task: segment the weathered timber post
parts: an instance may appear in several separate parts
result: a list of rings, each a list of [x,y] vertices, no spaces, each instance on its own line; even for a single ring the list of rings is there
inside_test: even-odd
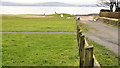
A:
[[[80,50],[79,48],[80,54],[80,68],[84,68],[84,61],[85,57],[84,59],[84,53],[85,41],[84,36],[81,36],[80,39]]]
[[[92,68],[94,65],[93,52],[93,46],[86,46],[85,49],[85,67],[87,67]]]
[[[79,39],[80,35],[79,36],[80,29],[78,25],[76,26],[77,28],[77,40],[79,43]]]
[[[79,57],[80,55],[81,44],[82,42],[81,43],[82,32],[78,32],[78,41],[79,53]]]
[[[78,20],[80,20],[80,17],[78,17]]]

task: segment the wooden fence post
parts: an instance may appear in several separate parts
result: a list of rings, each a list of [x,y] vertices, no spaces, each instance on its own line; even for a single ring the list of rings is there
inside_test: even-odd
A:
[[[79,48],[80,54],[80,68],[83,68],[84,66],[84,58],[85,60],[84,55],[84,51],[85,41],[84,36],[81,36],[80,39],[80,50]]]
[[[79,35],[80,29],[78,25],[77,27],[77,39],[78,43],[79,41],[80,33]]]
[[[94,66],[93,51],[93,46],[88,46],[86,47],[85,48],[85,66],[91,67],[90,68]]]
[[[82,32],[78,32],[78,41],[79,53],[79,57],[80,55],[81,44],[82,42],[81,43]]]

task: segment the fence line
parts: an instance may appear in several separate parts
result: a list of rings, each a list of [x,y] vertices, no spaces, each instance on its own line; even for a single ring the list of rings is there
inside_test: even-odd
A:
[[[76,22],[77,38],[77,39],[79,50],[80,62],[80,66],[79,67],[81,68],[90,67],[88,68],[93,67],[95,66],[94,63],[95,65],[94,60],[95,56],[93,54],[93,49],[94,49],[93,45],[91,46],[88,44],[86,40],[84,35],[82,35],[81,29],[79,27],[78,22]],[[100,66],[95,58],[95,62],[97,62],[97,65],[96,66]]]

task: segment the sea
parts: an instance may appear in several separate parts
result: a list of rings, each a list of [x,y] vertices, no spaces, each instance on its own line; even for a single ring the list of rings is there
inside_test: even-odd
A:
[[[49,14],[55,14],[55,12],[58,13],[65,13],[73,15],[81,15],[94,14],[92,13],[97,14],[100,12],[100,9],[107,9],[109,8],[101,7],[59,7],[53,6],[55,7],[51,6],[53,7],[47,6],[1,6],[0,10],[0,14],[42,14],[40,15],[44,14],[48,15]]]

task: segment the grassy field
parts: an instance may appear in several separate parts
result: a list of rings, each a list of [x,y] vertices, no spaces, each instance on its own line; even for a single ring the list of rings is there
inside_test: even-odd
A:
[[[2,53],[3,51],[2,58],[3,66],[77,66],[79,65],[78,48],[76,39],[76,35],[72,34],[31,34],[27,33],[23,34],[16,33],[16,34],[3,33],[2,40]],[[53,17],[28,18],[25,18],[18,15],[3,15],[2,21],[3,20],[2,24],[2,28],[3,32],[75,32],[76,28],[75,29],[76,24],[74,19],[66,19],[66,17],[70,17],[73,15],[64,14],[65,17],[61,18],[60,15],[61,14],[55,14],[51,15],[45,15],[48,16],[55,16]],[[44,15],[32,15],[35,16],[46,16]],[[29,16],[31,16],[30,14]]]
[[[60,14],[55,14],[53,15],[46,15],[49,16],[55,16],[53,17],[47,17],[31,18],[27,18],[23,17],[26,15],[23,15],[22,17],[19,15],[3,15],[2,20],[2,31],[5,32],[75,32],[76,28],[75,30],[75,20],[73,19],[66,19],[67,16],[72,16],[70,15],[63,15],[66,16],[62,18],[61,19]],[[36,16],[40,16],[38,15],[33,15]],[[26,16],[30,16],[32,15],[28,15]]]
[[[76,35],[68,34],[4,34],[3,32],[3,45],[2,43],[3,48],[2,53],[3,51],[2,61],[3,59],[3,66],[10,66],[8,65],[13,66],[77,66],[79,65],[78,48],[76,39]]]
[[[78,48],[77,44],[76,35],[72,34],[31,34],[27,33],[23,34],[16,33],[16,34],[3,33],[2,36],[2,60],[3,66],[77,66],[79,65]],[[76,30],[76,24],[74,19],[66,19],[66,17],[71,17],[72,15],[67,14],[63,14],[66,16],[62,18],[61,19],[60,14],[54,14],[52,15],[45,15],[48,16],[53,16],[53,17],[27,18],[21,17],[18,15],[3,15],[2,22],[2,31],[5,32],[75,32]],[[90,45],[94,45],[94,53],[97,59],[102,66],[116,66],[117,64],[117,60],[114,58],[118,57],[113,54],[115,53],[113,53],[101,45],[98,44],[90,40],[88,40]],[[82,32],[85,32],[90,31],[85,28],[92,29],[94,29],[85,25],[84,25],[80,28],[84,31]],[[46,16],[44,15],[32,15],[35,16]]]

